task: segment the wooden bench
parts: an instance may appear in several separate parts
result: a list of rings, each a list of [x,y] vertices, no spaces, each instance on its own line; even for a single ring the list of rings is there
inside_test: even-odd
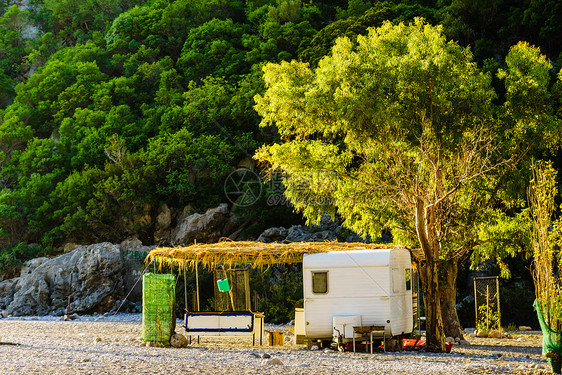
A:
[[[370,350],[371,354],[373,354],[373,331],[378,335],[382,334],[384,350],[386,353],[386,343],[385,330],[385,326],[353,326],[354,333],[353,338],[353,350],[355,353],[356,349],[355,340],[356,342],[355,334],[361,334],[363,338],[363,336],[368,333],[369,334]],[[367,344],[365,347],[365,351],[367,351]]]
[[[259,345],[262,345],[264,330],[264,314],[251,312],[234,312],[226,311],[224,312],[193,312],[185,314],[185,325],[186,335],[190,338],[196,335],[199,343],[199,336],[251,336],[253,341],[253,346],[259,338]]]

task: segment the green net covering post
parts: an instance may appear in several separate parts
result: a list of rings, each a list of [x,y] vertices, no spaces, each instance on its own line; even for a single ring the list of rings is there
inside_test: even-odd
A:
[[[175,330],[175,315],[174,311],[175,301],[175,277],[170,274],[160,274],[148,273],[143,276],[143,304],[142,327],[142,342],[158,342],[164,344],[168,344]]]
[[[534,300],[533,306],[536,310],[543,336],[543,344],[542,351],[543,355],[547,356],[549,362],[554,373],[559,374],[561,373],[562,361],[561,362],[562,354],[562,331],[557,331],[553,330],[548,326],[543,317],[542,311],[537,300]]]

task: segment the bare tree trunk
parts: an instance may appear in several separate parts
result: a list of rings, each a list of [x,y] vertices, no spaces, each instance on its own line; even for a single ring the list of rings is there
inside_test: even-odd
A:
[[[432,259],[427,259],[425,263],[421,268],[421,276],[424,295],[424,299],[426,322],[426,339],[427,351],[434,352],[445,352],[445,347],[444,334],[441,309],[440,306],[440,291],[438,283],[438,264]]]
[[[440,289],[441,310],[445,336],[450,337],[463,339],[463,332],[458,317],[456,307],[456,283],[458,271],[458,260],[456,259],[455,259],[439,263],[439,280],[441,291]]]

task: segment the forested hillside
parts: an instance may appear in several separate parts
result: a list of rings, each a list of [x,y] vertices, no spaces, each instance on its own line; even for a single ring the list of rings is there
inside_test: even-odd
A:
[[[120,241],[133,234],[150,244],[156,209],[163,204],[180,209],[188,204],[197,212],[224,202],[224,178],[261,146],[279,138],[274,130],[257,126],[261,120],[254,109],[254,96],[265,92],[261,69],[265,63],[296,59],[316,66],[338,37],[346,36],[352,39],[387,20],[407,22],[421,16],[429,23],[443,25],[445,34],[465,47],[470,45],[479,67],[491,74],[498,96],[504,95],[496,72],[503,67],[510,47],[521,40],[537,46],[554,63],[550,78],[554,81],[562,63],[562,3],[550,0],[474,0],[337,1],[265,0],[246,1],[204,0],[38,0],[20,1],[0,0],[0,268],[15,266],[38,253],[55,249],[65,242]],[[265,211],[271,224],[287,218],[288,207],[266,210],[258,205],[241,213],[246,221],[264,222]]]

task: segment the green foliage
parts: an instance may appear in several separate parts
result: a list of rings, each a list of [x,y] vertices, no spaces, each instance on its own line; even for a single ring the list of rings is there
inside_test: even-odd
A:
[[[15,78],[19,76],[27,69],[23,61],[24,57],[29,51],[29,41],[24,35],[28,22],[29,12],[21,10],[18,6],[12,5],[0,18],[0,68],[10,77]]]
[[[558,138],[556,134],[560,126],[560,119],[555,116],[549,88],[551,79],[549,72],[552,68],[550,61],[545,56],[540,54],[540,50],[525,43],[520,43],[512,47],[506,59],[506,69],[500,69],[498,73],[499,78],[505,80],[506,94],[505,108],[507,113],[514,125],[507,135],[516,142],[522,139],[528,144],[539,144],[544,143],[550,147],[559,147],[555,142]]]
[[[347,9],[343,9],[338,7],[336,11],[336,15],[338,19],[345,19],[360,16],[372,7],[373,5],[371,1],[355,0],[348,0],[348,4]]]
[[[14,96],[15,92],[12,87],[12,81],[9,77],[5,75],[4,71],[0,68],[0,109],[5,108],[10,102],[12,97]]]
[[[36,244],[29,245],[23,242],[22,242],[14,247],[5,249],[0,249],[0,272],[6,271],[12,268],[20,267],[26,260],[36,257],[40,256],[44,253],[44,249],[40,246]]]
[[[558,21],[562,15],[562,6],[559,2],[551,0],[547,1],[531,0],[523,13],[522,24],[523,28],[529,35],[525,40],[539,45],[549,52],[559,51],[562,46],[560,39],[556,36],[562,32],[562,27]]]
[[[416,17],[422,17],[430,22],[436,17],[430,9],[418,4],[413,4],[398,3],[391,1],[376,2],[371,6],[369,2],[357,1],[353,0],[349,1],[348,10],[344,11],[340,9],[338,13],[338,20],[328,25],[314,35],[312,39],[303,41],[299,47],[298,57],[304,61],[310,62],[312,66],[317,66],[319,61],[323,56],[328,55],[337,38],[342,37],[346,37],[353,41],[360,35],[366,35],[369,27],[380,27],[384,21],[401,22],[407,22],[411,21]]]
[[[513,215],[509,215],[499,210],[492,209],[488,209],[483,213],[485,225],[478,227],[478,234],[479,240],[471,256],[472,266],[477,269],[491,259],[494,259],[500,270],[500,276],[504,278],[509,278],[511,274],[509,268],[505,262],[505,258],[514,257],[520,254],[528,255],[527,252],[531,245],[529,213],[527,208]]]
[[[182,54],[178,61],[179,66],[182,67],[186,79],[193,80],[210,75],[222,77],[227,76],[239,75],[242,73],[246,73],[249,67],[245,59],[245,52],[242,45],[242,37],[248,29],[245,25],[235,24],[231,19],[223,20],[214,19],[198,27],[191,29],[183,47]]]
[[[554,199],[558,192],[556,181],[557,172],[549,162],[539,161],[532,164],[533,179],[531,181],[528,193],[531,211],[533,266],[532,272],[535,285],[536,302],[542,312],[542,317],[549,328],[558,332],[562,327],[562,280],[559,272],[562,267],[562,252],[560,246],[562,242],[560,219],[553,222],[552,218],[555,208]]]
[[[11,190],[7,189],[0,190],[0,244],[0,248],[9,248],[14,246],[19,243],[26,233],[23,207],[18,200],[18,194]]]
[[[486,332],[490,330],[496,330],[500,329],[500,320],[499,311],[490,309],[489,306],[483,304],[478,307],[478,315],[480,319],[477,322],[477,328],[478,330]]]
[[[175,205],[188,203],[196,197],[203,198],[206,194],[208,199],[214,200],[213,194],[220,194],[216,187],[209,186],[210,182],[224,178],[227,172],[231,170],[231,163],[233,156],[233,147],[216,135],[204,135],[196,137],[184,128],[175,133],[165,133],[149,142],[146,152],[141,154],[141,159],[147,172],[153,179],[153,188],[159,200],[168,202]]]
[[[267,315],[267,320],[275,324],[283,324],[287,323],[294,318],[294,311],[295,307],[302,307],[303,290],[302,283],[302,265],[291,265],[270,267],[264,271],[255,271],[251,272],[251,285],[258,294],[258,310],[263,312]]]
[[[92,37],[93,32],[98,31],[104,31],[107,23],[111,21],[120,13],[134,6],[145,2],[142,0],[85,0],[44,0],[44,10],[50,12],[53,22],[54,31],[67,43],[83,43]]]
[[[504,9],[502,6],[503,1],[499,0],[487,1],[473,1],[453,0],[450,4],[442,10],[443,16],[442,21],[446,28],[449,37],[468,43],[480,39],[489,33],[498,31],[504,20],[499,16]]]

